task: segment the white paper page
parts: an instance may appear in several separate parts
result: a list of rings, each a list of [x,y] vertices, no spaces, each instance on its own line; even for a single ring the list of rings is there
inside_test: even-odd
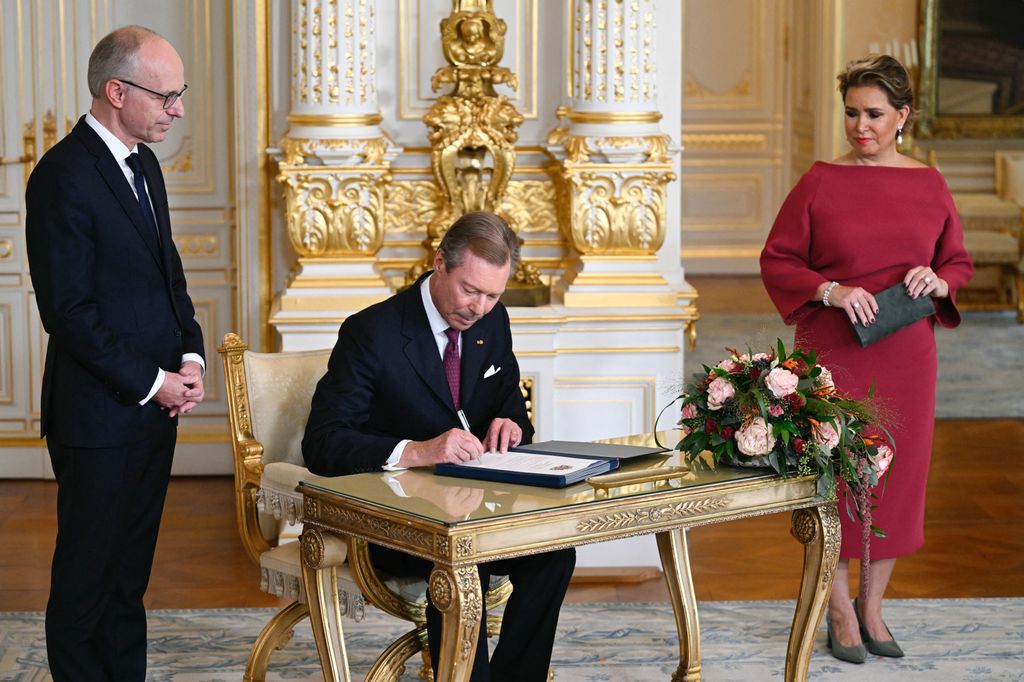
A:
[[[596,460],[548,455],[513,453],[502,454],[495,452],[486,452],[477,459],[472,461],[461,463],[461,466],[483,468],[511,472],[564,475],[581,470],[601,460]]]

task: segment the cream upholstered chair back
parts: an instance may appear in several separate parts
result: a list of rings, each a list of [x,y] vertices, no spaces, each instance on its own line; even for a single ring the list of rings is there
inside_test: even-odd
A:
[[[331,350],[322,350],[279,353],[260,353],[246,350],[242,356],[248,381],[248,397],[252,415],[252,434],[263,446],[262,459],[265,465],[275,461],[304,466],[301,448],[303,429],[296,426],[306,424],[310,411],[311,399],[317,383],[324,374]]]
[[[995,152],[995,182],[996,194],[1001,198],[1008,201],[1013,201],[1024,209],[1024,151],[1006,151],[1000,150]]]
[[[261,555],[271,546],[276,545],[282,521],[294,523],[301,518],[301,497],[294,489],[308,473],[303,464],[301,442],[315,386],[326,370],[330,350],[272,353],[252,352],[237,334],[225,334],[220,352],[223,359],[231,430],[239,529],[245,547],[255,562],[259,563]]]

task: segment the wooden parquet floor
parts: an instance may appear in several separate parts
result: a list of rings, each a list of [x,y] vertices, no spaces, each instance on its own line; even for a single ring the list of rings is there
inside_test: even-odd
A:
[[[899,561],[889,589],[889,597],[1024,597],[1024,467],[1024,420],[948,420],[938,422],[928,494],[925,548]],[[153,609],[273,606],[280,602],[258,590],[258,571],[245,554],[236,531],[231,478],[225,477],[172,479],[146,605]],[[691,563],[698,600],[787,599],[797,596],[802,555],[801,546],[788,535],[789,514],[778,514],[690,530]],[[56,485],[51,481],[5,481],[0,481],[0,611],[43,610],[49,582],[48,568],[54,542]],[[668,594],[659,574],[651,569],[602,571],[579,570],[568,595],[568,601],[664,601]],[[690,278],[701,293],[700,304],[703,311],[738,309],[750,312],[772,309],[758,281],[745,278]]]

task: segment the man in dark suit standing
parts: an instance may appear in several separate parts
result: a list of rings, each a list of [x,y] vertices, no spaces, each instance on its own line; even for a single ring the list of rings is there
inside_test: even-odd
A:
[[[185,87],[182,61],[170,43],[148,29],[131,25],[114,31],[95,46],[88,64],[88,82],[93,104],[70,133],[42,157],[27,186],[27,245],[31,277],[42,322],[49,335],[42,389],[42,427],[58,484],[57,534],[46,619],[47,653],[54,680],[144,680],[146,667],[146,615],[142,599],[148,583],[176,437],[177,415],[188,412],[204,398],[202,336],[186,286],[181,261],[172,242],[166,190],[158,160],[144,142],[162,142],[174,120],[185,115],[181,99]]]
[[[508,447],[530,442],[533,432],[519,386],[520,373],[513,351],[508,314],[498,300],[518,262],[518,239],[499,216],[479,211],[464,215],[447,231],[433,260],[434,270],[405,291],[344,320],[325,375],[316,388],[303,442],[303,453],[308,469],[322,476],[429,466],[439,462],[467,462],[486,451],[507,451]],[[471,679],[475,681],[541,682],[546,680],[560,607],[575,565],[575,550],[567,549],[479,565],[481,582],[485,590],[491,574],[509,576],[515,588],[506,606],[500,637],[492,659],[488,662],[485,623],[481,627]],[[373,564],[395,575],[429,576],[432,563],[377,546],[370,546]],[[429,646],[436,673],[441,633],[441,613],[428,602],[427,617]]]

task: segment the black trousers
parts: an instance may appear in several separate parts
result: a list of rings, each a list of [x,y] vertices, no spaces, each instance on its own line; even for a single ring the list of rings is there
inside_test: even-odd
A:
[[[493,655],[488,662],[486,621],[481,624],[470,682],[546,682],[560,609],[575,566],[575,549],[570,548],[481,564],[477,567],[484,593],[492,575],[508,575],[514,588],[504,610],[500,635]],[[433,566],[432,562],[371,544],[370,549],[371,560],[376,567],[397,576],[412,576],[428,579]],[[428,638],[432,664],[436,677],[442,628],[442,613],[432,605],[428,592],[427,618]]]
[[[150,576],[159,525],[169,480],[176,432],[172,426],[166,432],[142,442],[120,448],[72,448],[48,441],[49,451],[58,486],[57,513],[57,537],[51,570],[51,584],[46,613],[46,638],[49,666],[55,682],[76,681],[140,682],[145,679],[147,627],[143,598]]]

